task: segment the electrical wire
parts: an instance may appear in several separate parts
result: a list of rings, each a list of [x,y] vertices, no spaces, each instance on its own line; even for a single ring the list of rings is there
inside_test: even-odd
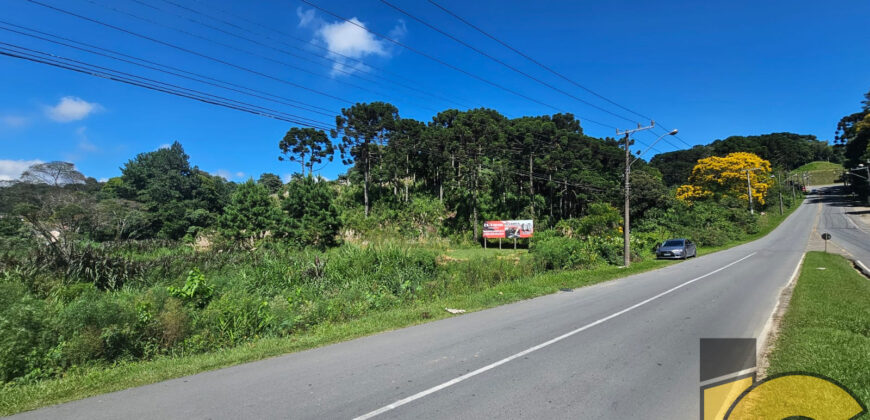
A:
[[[308,0],[298,0],[322,12],[358,27],[370,33],[437,63],[441,65],[509,93],[529,101],[560,112],[567,113],[567,112],[558,107],[533,98],[527,95],[468,71],[449,63],[423,51],[408,45],[388,36],[372,30],[360,24],[322,7]],[[611,125],[587,118],[581,117],[581,119],[608,128],[616,129],[617,127]]]
[[[492,35],[438,3],[432,0],[426,0],[430,3],[461,22],[487,37],[512,51],[554,75],[591,94],[617,107],[647,120],[653,121],[654,119],[624,106],[602,95],[566,76],[507,43]],[[692,147],[692,145],[677,137],[675,137],[689,147]],[[665,131],[671,131],[663,127]]]
[[[263,42],[219,27],[199,20],[177,14],[173,15],[211,29],[279,52],[314,64],[321,65],[325,63],[315,61],[285,49],[275,47]],[[313,53],[274,39],[268,36],[259,36],[282,45],[286,45],[299,51],[307,52],[319,59],[329,61],[333,71],[357,78],[373,84],[379,84],[380,82],[359,76],[358,71],[346,71],[339,68],[347,65],[346,62],[327,56],[321,56]],[[372,77],[400,87],[441,101],[445,101],[461,107],[472,108],[467,105],[400,82],[380,76],[372,72],[364,72]],[[203,17],[250,32],[236,25],[203,12],[183,5],[171,0],[161,0],[161,1]],[[161,12],[172,13],[155,6],[145,3],[141,0],[131,0]],[[348,56],[326,49],[330,53],[350,59]],[[369,66],[360,60],[353,59],[365,66]]]
[[[198,82],[277,103],[330,117],[335,115],[334,111],[328,109],[306,104],[302,102],[274,95],[267,92],[246,87],[177,68],[136,57],[116,51],[73,40],[45,32],[10,23],[0,20],[0,24],[30,31],[67,42],[63,42],[21,31],[0,26],[0,30],[11,32],[96,55],[127,63]],[[88,48],[79,47],[68,43],[83,45]],[[114,54],[128,59],[115,57],[109,54]],[[258,93],[256,94],[245,92],[244,90]],[[157,67],[162,67],[171,70],[164,70]]]
[[[24,0],[33,4],[84,20],[140,38],[184,52],[222,64],[253,74],[301,89],[348,104],[353,104],[354,102],[347,99],[343,98],[284,79],[279,78],[242,66],[217,58],[191,50],[186,48],[132,31],[94,19],[79,14],[35,0]]]
[[[175,85],[103,67],[8,43],[0,42],[0,55],[26,60],[89,75],[178,96],[249,113],[308,127],[323,129],[329,129],[328,123],[303,118],[271,109]]]

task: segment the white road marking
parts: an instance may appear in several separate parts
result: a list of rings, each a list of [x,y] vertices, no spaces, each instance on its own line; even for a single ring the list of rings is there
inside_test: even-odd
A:
[[[454,385],[514,360],[551,345],[638,308],[688,285],[726,269],[747,259],[757,253],[753,252],[746,256],[708,273],[685,282],[645,300],[605,317],[547,341],[458,377],[405,398],[355,418],[355,420],[362,420],[369,419]]]

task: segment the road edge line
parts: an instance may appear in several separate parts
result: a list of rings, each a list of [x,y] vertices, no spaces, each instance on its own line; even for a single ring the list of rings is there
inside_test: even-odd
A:
[[[372,418],[461,382],[536,351],[561,341],[574,335],[636,309],[686,286],[724,270],[745,260],[755,255],[756,251],[726,265],[680,284],[635,304],[549,340],[460,376],[409,396],[354,418],[354,420],[364,420]]]
[[[778,294],[777,303],[768,318],[758,337],[757,356],[757,376],[759,380],[764,379],[769,363],[768,357],[775,341],[776,332],[773,328],[776,323],[777,326],[782,319],[782,316],[777,317],[778,312],[785,310],[784,303],[790,301],[791,294],[793,290],[793,286],[799,276],[807,251],[804,251],[789,280],[780,290]]]

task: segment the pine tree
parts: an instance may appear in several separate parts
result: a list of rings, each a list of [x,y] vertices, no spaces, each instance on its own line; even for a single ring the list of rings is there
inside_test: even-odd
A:
[[[317,179],[310,177],[296,178],[287,184],[287,195],[283,202],[283,207],[288,216],[284,228],[284,232],[289,239],[301,245],[309,245],[321,248],[336,244],[336,239],[340,226],[338,211],[333,202],[334,193],[327,182],[322,179]]]
[[[252,241],[266,237],[269,232],[275,232],[281,219],[281,213],[265,187],[250,180],[237,188],[232,197],[230,204],[226,207],[224,215],[220,218],[219,225],[222,233],[236,241]]]

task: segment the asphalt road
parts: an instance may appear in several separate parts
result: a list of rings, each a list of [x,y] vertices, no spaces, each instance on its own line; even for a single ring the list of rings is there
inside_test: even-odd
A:
[[[793,275],[819,213],[817,204],[804,204],[770,235],[757,241],[650,272],[592,286],[302,352],[118,392],[21,414],[14,418],[64,419],[289,418],[348,419],[381,411],[375,418],[594,418],[698,419],[699,407],[699,338],[758,337],[776,304],[780,290]]]
[[[811,197],[810,202],[821,203],[821,213],[817,228],[817,235],[826,232],[832,235],[833,246],[840,248],[839,250],[828,248],[832,251],[844,251],[847,256],[860,261],[866,266],[870,267],[870,227],[857,218],[857,214],[866,214],[869,210],[862,206],[858,206],[845,194],[842,186],[827,186],[817,188],[819,194]]]

